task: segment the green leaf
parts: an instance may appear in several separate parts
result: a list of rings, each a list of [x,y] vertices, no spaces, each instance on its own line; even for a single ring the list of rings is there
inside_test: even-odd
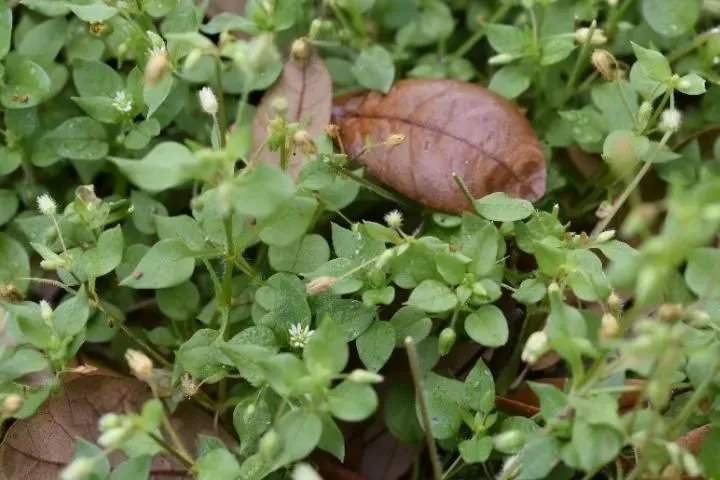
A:
[[[106,479],[110,473],[110,464],[107,458],[103,455],[101,449],[94,444],[76,436],[75,441],[75,447],[72,461],[81,458],[88,458],[93,460],[91,475],[86,476],[93,479],[98,478]]]
[[[448,311],[456,307],[458,301],[456,296],[449,287],[436,280],[425,280],[413,290],[407,302],[408,305],[416,307],[428,313],[439,313]]]
[[[484,26],[488,41],[494,50],[499,53],[507,53],[513,55],[518,55],[523,54],[528,45],[527,38],[524,32],[519,28],[511,25],[495,24],[487,23]]]
[[[137,230],[147,235],[153,235],[157,233],[156,226],[156,221],[159,216],[164,216],[168,213],[164,204],[142,191],[136,190],[132,190],[130,197],[130,201],[133,207],[132,216],[132,223]]]
[[[691,73],[681,77],[677,85],[677,89],[683,93],[690,95],[698,95],[702,94],[706,92],[705,80],[697,74]]]
[[[356,341],[356,346],[360,359],[368,370],[375,372],[379,371],[389,359],[396,345],[396,335],[392,323],[385,321],[375,321]]]
[[[194,333],[192,337],[180,346],[176,353],[176,363],[185,371],[189,373],[194,377],[203,380],[225,371],[225,356],[219,347],[219,345],[222,340],[218,331],[210,329],[201,329]]]
[[[512,297],[519,302],[523,304],[528,305],[540,302],[545,297],[547,290],[544,283],[534,278],[523,280],[517,290],[513,293]]]
[[[99,160],[105,157],[110,149],[107,140],[107,134],[102,124],[89,117],[76,117],[67,120],[54,129],[47,137],[50,146],[57,155],[73,160]]]
[[[262,162],[253,168],[245,171],[237,177],[233,184],[230,195],[230,200],[234,209],[244,215],[252,216],[260,218],[267,217],[274,213],[281,205],[292,197],[295,192],[295,188],[292,179],[277,167],[264,162]]]
[[[262,398],[255,399],[255,396],[251,396],[237,403],[233,412],[233,424],[238,435],[242,443],[242,449],[246,450],[254,448],[257,440],[269,429],[272,424],[272,417],[270,409],[266,401]]]
[[[365,87],[374,90],[378,90],[384,93],[388,93],[393,83],[395,72],[395,66],[392,57],[389,52],[379,45],[374,45],[363,50],[354,63],[352,67],[352,71],[360,84]]]
[[[121,76],[114,69],[104,62],[79,59],[73,64],[73,82],[77,90],[81,97],[100,97],[113,98],[117,92],[126,90]]]
[[[148,251],[139,263],[132,274],[125,278],[119,285],[135,289],[155,289],[171,287],[184,282],[191,277],[195,267],[195,260],[191,252],[184,243],[176,239],[160,240]]]
[[[431,420],[431,429],[433,437],[437,439],[448,439],[457,435],[463,422],[461,404],[464,393],[464,386],[461,382],[432,373],[428,373],[424,380],[424,390],[429,416]],[[421,420],[418,409],[416,404],[417,417]]]
[[[432,329],[432,320],[421,310],[415,307],[410,306],[406,306],[399,309],[391,318],[390,322],[393,326],[396,333],[396,347],[402,347],[406,338],[411,337],[416,345],[429,336]]]
[[[151,456],[147,455],[143,455],[129,459],[119,464],[112,472],[110,476],[110,480],[134,480],[148,477],[150,473]]]
[[[347,380],[345,380],[329,391],[328,396],[328,405],[333,416],[341,420],[353,422],[363,420],[367,418],[374,412],[378,405],[378,398],[376,393],[372,386],[365,384],[360,384]]]
[[[464,462],[469,464],[478,463],[483,463],[488,459],[493,448],[493,441],[491,437],[487,436],[475,435],[470,439],[462,441],[458,445],[459,452]]]
[[[11,150],[3,146],[0,146],[0,158],[2,158],[2,161],[0,161],[0,176],[4,176],[9,174],[16,170],[22,163],[22,153],[19,151]]]
[[[198,309],[200,301],[200,293],[194,283],[190,282],[185,282],[175,286],[156,290],[155,295],[158,307],[163,314],[172,320],[181,321],[186,321],[191,319]]]
[[[50,64],[57,56],[64,46],[67,37],[68,23],[66,19],[62,17],[52,18],[36,25],[26,32],[17,43],[16,48],[16,52],[25,57],[46,66]]]
[[[643,0],[642,5],[643,16],[653,30],[664,37],[671,38],[676,38],[684,35],[693,32],[695,25],[700,17],[700,2],[696,0],[674,0],[669,2],[662,0]]]
[[[322,422],[316,415],[310,412],[301,410],[295,410],[289,412],[280,418],[276,426],[277,433],[282,441],[283,449],[279,456],[275,460],[273,467],[274,470],[288,465],[309,455],[317,445],[321,437],[322,431]]]
[[[482,345],[490,347],[498,347],[503,345],[508,341],[509,331],[507,321],[501,310],[497,307],[493,305],[485,305],[466,317],[465,322],[465,330],[470,338]]]
[[[541,49],[540,64],[544,66],[552,65],[560,62],[566,59],[575,50],[575,45],[571,38],[559,37],[550,37],[541,39]]]
[[[285,246],[291,244],[303,237],[311,224],[318,205],[317,201],[313,198],[297,196],[283,203],[272,216],[262,220],[259,236],[262,241],[269,245]]]
[[[72,298],[60,304],[53,313],[52,317],[54,330],[61,338],[74,336],[79,333],[84,329],[89,317],[90,311],[87,298],[84,290],[80,290],[80,292]]]
[[[651,101],[663,95],[668,89],[667,83],[653,79],[647,69],[642,63],[638,61],[633,64],[630,71],[630,82],[632,87],[645,99]]]
[[[314,234],[310,234],[288,245],[282,246],[271,245],[268,250],[268,259],[271,267],[277,271],[285,271],[298,274],[307,273],[311,272],[319,268],[329,260],[330,254],[330,248],[326,240],[320,235]]]
[[[720,428],[714,427],[704,439],[698,453],[698,459],[701,461],[705,471],[705,475],[709,478],[718,478],[720,475],[720,456],[716,455],[720,446]]]
[[[206,244],[204,235],[202,230],[194,219],[186,215],[173,216],[155,215],[154,218],[156,229],[160,240],[173,239],[177,239],[183,242],[189,249],[197,251],[204,249]]]
[[[83,252],[77,265],[81,270],[81,274],[89,278],[98,278],[111,272],[121,263],[124,244],[121,226],[117,226],[103,232],[98,239],[97,245]]]
[[[0,226],[2,226],[11,220],[17,212],[19,207],[19,200],[15,192],[15,191],[7,189],[0,189]],[[3,155],[1,147],[0,149],[0,158]]]
[[[108,5],[95,3],[97,4],[83,5],[76,5],[70,4],[68,5],[73,13],[82,20],[86,22],[96,22],[109,20],[118,13],[117,9]]]
[[[48,367],[48,361],[39,351],[28,348],[18,348],[11,350],[5,349],[0,356],[0,382],[6,382],[23,376],[29,373],[38,372]]]
[[[422,428],[415,413],[415,409],[416,395],[414,386],[411,381],[397,381],[389,384],[387,392],[383,402],[383,409],[385,424],[393,436],[406,443],[415,444],[422,442],[423,434]]]
[[[167,74],[156,84],[151,86],[147,84],[144,85],[143,92],[143,102],[148,108],[147,118],[152,117],[160,108],[165,101],[170,95],[175,85],[175,82],[172,75]]]
[[[101,122],[110,124],[119,123],[122,121],[124,114],[115,107],[115,102],[113,99],[104,97],[72,97],[72,99],[87,114],[94,119]]]
[[[195,177],[202,163],[189,149],[180,143],[170,142],[164,142],[157,145],[140,160],[111,157],[110,159],[128,178],[135,185],[151,193],[163,191],[180,185]]]
[[[322,321],[319,327],[310,338],[304,350],[303,355],[304,360],[307,367],[310,372],[321,376],[331,376],[340,373],[345,367],[347,363],[349,354],[347,344],[341,329],[335,320],[329,316],[325,316]]]
[[[488,88],[492,91],[508,99],[513,99],[518,97],[530,87],[531,82],[531,78],[526,68],[521,65],[506,65],[498,70],[493,74]]]
[[[480,216],[490,221],[508,222],[520,220],[524,219],[532,215],[535,211],[533,205],[528,201],[511,197],[502,192],[496,192],[474,201],[474,205],[475,209]]]
[[[242,16],[229,12],[221,12],[211,18],[209,22],[201,27],[200,30],[204,33],[211,35],[219,34],[224,32],[235,31],[240,31],[254,35],[258,33],[258,29],[254,22]]]
[[[317,447],[333,455],[342,462],[344,461],[345,453],[345,439],[342,432],[330,415],[326,414],[321,417],[323,425],[322,430],[322,434]]]
[[[29,285],[28,280],[21,279],[30,277],[30,264],[28,254],[20,243],[11,237],[1,232],[0,233],[0,286],[5,285],[13,285],[21,292],[25,292]]]
[[[688,263],[684,275],[685,280],[689,288],[697,295],[702,298],[713,297],[717,297],[720,292],[720,282],[718,282],[717,272],[720,270],[720,251],[713,248],[698,248],[691,252],[688,258]]]
[[[485,363],[480,358],[464,380],[464,386],[463,405],[479,412],[489,413],[494,408],[495,402],[495,389],[494,380],[491,372]]]
[[[10,49],[12,35],[13,15],[12,10],[4,4],[0,7],[0,60],[2,60],[8,53]]]
[[[327,315],[338,323],[343,333],[343,338],[348,342],[357,338],[366,331],[376,317],[376,309],[361,302],[349,299],[343,299],[332,296],[327,296],[317,308],[317,318],[322,318]]]
[[[566,394],[553,385],[548,383],[529,382],[529,385],[539,399],[540,405],[540,413],[545,420],[549,421],[561,412],[566,406],[568,401]]]
[[[466,265],[473,260],[458,252],[439,252],[435,257],[438,272],[449,285],[457,285],[462,281],[466,273]]]
[[[240,475],[240,465],[237,459],[231,452],[224,448],[216,448],[198,459],[193,468],[197,475],[197,480],[236,480]]]
[[[660,82],[664,82],[670,79],[672,72],[669,61],[665,58],[661,52],[654,50],[644,48],[632,42],[632,46],[638,61],[642,66],[650,79]]]
[[[573,424],[572,434],[573,442],[565,444],[562,451],[562,460],[571,467],[587,472],[595,471],[616,458],[623,444],[623,437],[616,429],[606,426],[590,425],[581,420],[577,420]]]
[[[588,250],[574,250],[569,252],[567,258],[569,263],[574,266],[568,275],[568,282],[573,292],[579,299],[587,301],[595,301],[607,297],[611,292],[610,282],[605,275],[601,261],[595,254]]]
[[[530,439],[519,453],[521,468],[515,480],[542,480],[548,477],[558,461],[559,452],[559,448],[557,440],[551,437],[540,436]]]
[[[0,86],[0,102],[6,109],[22,109],[37,106],[50,94],[51,81],[46,71],[37,63],[21,57],[13,55],[6,58],[4,63],[5,69],[4,84]]]

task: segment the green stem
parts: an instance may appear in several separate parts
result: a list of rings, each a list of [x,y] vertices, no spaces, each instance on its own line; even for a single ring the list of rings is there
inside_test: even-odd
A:
[[[444,473],[442,477],[442,480],[448,480],[452,474],[462,463],[462,458],[459,454],[458,456],[448,468]]]
[[[605,32],[608,37],[612,37],[615,33],[616,30],[619,23],[622,19],[627,11],[632,5],[636,0],[626,0],[622,5],[617,7],[612,10],[608,21],[605,28]]]
[[[411,337],[407,337],[404,341],[410,366],[411,373],[415,386],[417,403],[420,410],[424,426],[424,430],[433,472],[433,480],[442,480],[443,476],[442,467],[440,462],[436,445],[432,433],[432,425],[426,401],[422,384],[422,373],[416,349]]]
[[[326,164],[337,173],[358,183],[374,193],[386,199],[403,205],[407,205],[407,202],[392,192],[383,188],[364,178],[344,168],[330,163]]]
[[[229,215],[223,222],[224,229],[226,234],[227,250],[225,258],[225,267],[222,280],[221,293],[218,306],[221,316],[221,324],[220,328],[223,339],[227,339],[229,316],[232,305],[232,279],[235,255],[233,236],[232,215]]]
[[[194,463],[192,459],[186,456],[177,450],[156,434],[151,432],[147,434],[151,438],[161,447],[172,456],[179,460],[188,471],[192,472],[193,465]]]
[[[465,56],[485,35],[485,31],[482,25],[452,54],[453,57],[460,58]],[[505,2],[495,11],[488,21],[488,23],[494,23],[503,18],[512,7],[511,2]]]
[[[216,83],[216,93],[218,104],[218,110],[217,117],[220,141],[220,146],[223,150],[226,145],[227,121],[226,109],[224,95],[224,91],[222,81],[222,62],[219,56],[215,56],[214,59]]]
[[[692,395],[680,412],[670,424],[668,430],[671,439],[674,436],[675,432],[692,413],[705,396],[707,390],[715,380],[716,375],[720,372],[720,361],[716,361],[711,373],[705,378]]]
[[[586,40],[583,45],[579,55],[575,63],[569,80],[566,89],[565,103],[570,99],[576,86],[588,63],[590,51],[592,47],[591,39],[597,27],[595,22],[593,22],[589,29]]]

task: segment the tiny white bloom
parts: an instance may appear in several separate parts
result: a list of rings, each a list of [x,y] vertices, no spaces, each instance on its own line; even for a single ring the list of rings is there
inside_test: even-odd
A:
[[[113,106],[118,112],[123,113],[128,113],[132,110],[133,106],[133,102],[130,96],[124,91],[118,91],[115,95],[113,102]]]
[[[391,228],[395,229],[399,229],[402,225],[403,221],[403,217],[402,213],[398,210],[392,210],[385,215],[384,218],[385,223]]]
[[[679,110],[670,108],[672,109],[667,109],[662,112],[659,127],[662,131],[667,132],[673,132],[678,131],[682,122],[682,114]]]
[[[218,103],[217,98],[215,94],[210,87],[203,87],[198,94],[200,103],[202,108],[207,114],[212,115],[216,115],[218,112]]]
[[[304,348],[314,332],[313,330],[310,330],[309,326],[298,323],[294,324],[288,329],[290,346],[296,348]]]
[[[57,211],[57,205],[54,199],[50,195],[46,193],[41,195],[37,199],[37,203],[39,211],[44,215],[49,216],[54,215]]]

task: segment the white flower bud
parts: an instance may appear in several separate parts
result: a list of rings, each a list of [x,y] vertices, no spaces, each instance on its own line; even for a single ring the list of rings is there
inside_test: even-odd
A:
[[[210,87],[203,87],[198,93],[199,100],[202,108],[204,112],[208,114],[213,116],[217,114],[219,109],[217,98],[215,94]]]
[[[592,32],[592,36],[590,36],[591,28],[584,27],[576,30],[574,34],[575,41],[578,43],[590,43],[596,45],[601,45],[607,43],[607,38],[602,30],[595,28]]]
[[[146,380],[152,378],[153,364],[150,358],[142,352],[136,350],[128,349],[125,354],[125,358],[133,374],[138,378],[142,380]]]
[[[488,65],[504,65],[513,61],[519,57],[513,54],[507,53],[501,53],[488,58]]]
[[[385,222],[389,227],[397,230],[401,228],[403,221],[403,217],[402,213],[398,210],[393,210],[389,212],[383,217]]]
[[[330,276],[321,276],[309,282],[305,287],[305,292],[309,295],[315,295],[321,293],[325,293],[330,290],[330,289],[336,281],[336,277]]]
[[[549,351],[549,340],[545,331],[536,331],[531,334],[528,339],[521,355],[522,361],[531,365],[535,363],[545,354]]]
[[[79,458],[70,463],[66,468],[62,470],[60,477],[61,480],[84,480],[92,474],[94,469],[94,458],[82,457],[84,458]]]
[[[292,480],[323,480],[320,476],[309,464],[303,463],[298,463],[295,467],[292,476]]]
[[[37,203],[39,211],[44,215],[49,216],[54,215],[57,211],[57,205],[54,199],[50,195],[46,193],[41,195],[37,199]]]
[[[619,323],[617,319],[614,315],[608,313],[602,316],[601,322],[601,326],[600,333],[602,338],[611,338],[617,335],[620,329]]]
[[[367,384],[371,384],[382,383],[384,379],[381,375],[368,371],[360,369],[356,369],[351,372],[348,376],[348,380],[356,383]]]
[[[48,302],[44,300],[40,300],[40,308],[41,316],[44,321],[48,323],[51,321],[53,313],[53,309],[52,308]]]
[[[678,131],[681,125],[682,121],[682,114],[679,110],[675,109],[667,109],[662,112],[659,127],[661,131],[668,132],[674,132]]]
[[[607,242],[611,240],[615,237],[616,231],[614,230],[609,230],[601,232],[597,235],[596,239],[597,243],[603,243]]]
[[[13,415],[19,411],[22,406],[24,402],[24,398],[22,396],[15,394],[9,394],[4,398],[2,406],[2,410],[3,416],[8,417]]]

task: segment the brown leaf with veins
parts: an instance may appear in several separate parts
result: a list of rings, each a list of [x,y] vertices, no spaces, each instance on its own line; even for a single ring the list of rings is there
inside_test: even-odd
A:
[[[511,102],[478,85],[450,80],[431,80],[409,79],[399,81],[387,95],[371,92],[350,94],[337,99],[333,111],[333,122],[339,125],[341,138],[348,153],[367,166],[370,173],[395,190],[431,208],[451,212],[467,211],[473,209],[453,180],[454,171],[461,178],[475,197],[502,191],[512,196],[534,201],[544,194],[546,186],[546,169],[541,145],[529,122]],[[392,133],[405,135],[405,141],[394,147],[381,145]],[[370,138],[376,147],[361,156],[366,138]]]
[[[0,446],[0,478],[4,480],[34,480],[58,478],[60,470],[71,460],[74,452],[76,436],[94,442],[99,438],[98,421],[101,415],[111,412],[123,413],[131,411],[139,412],[143,404],[151,396],[148,387],[140,381],[130,378],[94,374],[77,378],[66,383],[60,392],[43,405],[33,417],[13,423]],[[186,402],[179,406],[171,420],[189,451],[194,455],[198,433],[218,436],[230,446],[235,441],[225,432],[214,433],[212,418],[198,407]],[[151,469],[151,479],[170,480],[192,478],[178,461],[165,455],[158,455],[153,458]],[[115,452],[108,457],[112,468],[127,458],[123,453]]]
[[[275,99],[282,98],[287,101],[287,120],[292,123],[301,122],[303,128],[314,138],[321,134],[330,121],[332,106],[332,80],[322,58],[308,45],[309,56],[304,65],[292,59],[287,60],[280,78],[263,96],[253,119],[253,139],[255,152],[262,149],[259,160],[278,165],[280,161],[279,152],[272,152],[263,145],[268,137],[268,124],[275,116],[272,105]],[[296,179],[302,167],[302,158],[299,152],[294,156],[291,152],[287,172]]]

